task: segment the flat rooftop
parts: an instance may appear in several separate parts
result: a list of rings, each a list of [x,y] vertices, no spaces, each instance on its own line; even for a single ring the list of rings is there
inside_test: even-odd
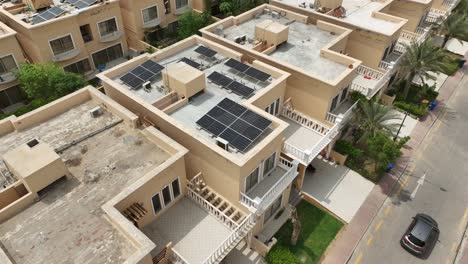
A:
[[[211,215],[194,202],[188,198],[184,197],[157,219],[143,228],[142,232],[156,244],[153,256],[160,252],[168,243],[172,241],[172,247],[186,259],[190,263],[204,263],[207,257],[211,255],[226,238],[230,235],[232,231],[215,217]]]
[[[254,19],[250,19],[240,24],[227,27],[223,30],[226,39],[234,42],[234,38],[245,35],[247,39],[255,40],[255,26],[265,20],[270,20],[285,25],[289,25],[288,41],[278,46],[276,50],[268,55],[272,57],[292,65],[306,71],[320,76],[325,79],[332,80],[336,78],[347,69],[347,66],[336,62],[321,56],[319,51],[325,46],[340,36],[338,34],[334,35],[327,31],[323,30],[312,24],[307,24],[284,17],[278,18],[272,18],[271,14],[263,13]],[[248,41],[243,45],[247,48],[252,48],[254,44]]]
[[[206,87],[204,91],[195,95],[185,104],[168,114],[177,120],[185,127],[192,128],[194,133],[196,133],[215,142],[211,134],[206,131],[199,128],[196,122],[225,98],[229,98],[237,103],[241,104],[248,99],[224,89],[210,81],[207,77],[212,73],[216,71],[253,89],[254,89],[253,97],[259,91],[270,85],[276,78],[272,77],[266,82],[258,81],[225,65],[225,63],[229,58],[218,53],[212,58],[207,58],[194,51],[200,45],[193,45],[161,60],[156,62],[165,67],[164,71],[172,64],[184,62],[178,62],[185,57],[202,65],[201,69],[205,75]],[[162,80],[161,75],[158,75],[151,83],[151,90],[139,89],[132,89],[124,84],[123,86],[128,88],[133,93],[147,102],[153,104],[169,93]],[[252,148],[272,131],[272,128],[268,128],[258,139],[254,141],[250,148]],[[114,79],[117,83],[122,75]]]
[[[342,5],[346,11],[346,17],[339,19],[355,26],[365,29],[385,34],[391,34],[397,30],[402,26],[401,23],[397,23],[377,18],[372,16],[372,12],[381,10],[384,6],[384,2],[373,1],[369,0],[343,0]],[[309,6],[314,4],[315,0],[274,0],[279,3],[310,11],[311,12],[317,12]],[[330,12],[326,14],[331,16]],[[305,2],[305,6],[301,4]]]
[[[56,148],[100,129],[103,131],[63,151],[60,155],[72,175],[61,179],[41,191],[41,199],[0,225],[0,241],[16,263],[123,263],[134,251],[133,245],[104,217],[101,206],[115,196],[124,188],[134,182],[140,177],[169,158],[169,154],[150,141],[137,129],[131,128],[125,123],[121,122],[109,128],[104,127],[119,121],[119,118],[106,111],[100,117],[92,118],[88,111],[98,105],[97,101],[87,101],[41,124],[19,132],[11,133],[0,138],[1,154],[13,147],[34,138],[38,138]]]
[[[101,1],[95,0],[55,0],[51,0],[52,5],[50,7],[46,8],[36,11],[32,10],[26,6],[20,12],[16,12],[16,8],[22,8],[22,4],[15,3],[10,0],[5,1],[0,3],[0,7],[15,11],[11,13],[18,19],[26,23],[32,25],[39,25],[47,21],[50,21],[58,17],[62,17],[69,14],[77,14],[82,11],[87,9],[92,6],[96,5]],[[35,18],[42,14],[43,19]],[[42,13],[48,10],[52,12],[45,13]],[[72,5],[72,2],[77,4]]]

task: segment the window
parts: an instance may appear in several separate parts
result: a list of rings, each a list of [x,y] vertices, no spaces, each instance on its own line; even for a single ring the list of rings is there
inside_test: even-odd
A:
[[[89,24],[84,25],[80,26],[80,30],[83,40],[85,43],[89,42],[93,40],[92,32]]]
[[[180,195],[180,189],[179,180],[178,178],[171,183],[173,192],[173,196],[174,200],[176,198]]]
[[[267,174],[271,172],[273,170],[275,163],[276,152],[274,152],[269,158],[264,161],[264,176],[268,176]]]
[[[162,191],[163,198],[164,204],[166,207],[172,200],[170,189],[170,186],[169,185],[165,187]]]
[[[115,18],[111,18],[111,19],[101,22],[98,23],[98,27],[101,37],[103,37],[113,33],[114,32],[118,31],[117,23]]]
[[[346,99],[348,94],[349,86],[345,88],[342,90],[340,101],[341,102],[342,102]]]
[[[157,6],[153,6],[142,10],[143,23],[146,24],[152,21],[157,19],[158,17],[158,11]]]
[[[161,211],[162,207],[160,196],[160,194],[158,193],[152,197],[152,202],[155,216],[159,211]]]
[[[279,114],[279,110],[280,98],[276,99],[273,103],[272,101],[271,105],[266,108],[265,111],[273,115],[277,116]]]
[[[17,69],[17,66],[14,58],[13,55],[10,55],[0,58],[0,74],[2,74],[10,72],[15,69]]]
[[[330,111],[328,112],[331,112],[336,108],[338,101],[339,94],[337,95],[333,98],[330,108]]]
[[[90,66],[89,61],[87,58],[82,60],[64,67],[64,71],[68,72],[72,72],[80,74],[83,74],[88,72],[91,71],[91,67]]]
[[[250,175],[246,177],[246,184],[245,191],[246,193],[250,191],[258,182],[259,178],[259,168],[256,168]]]
[[[74,49],[74,46],[73,41],[71,35],[66,35],[68,36],[63,37],[53,40],[49,41],[51,47],[54,55],[57,55]]]
[[[264,223],[266,223],[276,212],[279,208],[280,208],[282,199],[282,195],[280,195],[273,203],[265,212]]]
[[[27,99],[26,95],[19,85],[17,85],[10,88],[0,91],[0,108],[5,108],[11,105],[22,102]]]
[[[179,9],[188,5],[188,0],[176,0],[176,9]]]
[[[112,46],[92,54],[93,61],[96,68],[99,68],[98,65],[102,64],[106,65],[105,64],[119,58],[123,57],[123,53],[122,49],[121,44],[117,44],[117,45]]]
[[[383,62],[386,58],[388,54],[388,52],[390,48],[391,47],[387,47],[384,52],[382,59]]]

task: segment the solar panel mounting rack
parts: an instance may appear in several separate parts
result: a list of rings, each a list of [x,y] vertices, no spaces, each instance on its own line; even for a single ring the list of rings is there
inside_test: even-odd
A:
[[[136,67],[119,78],[121,81],[133,89],[137,89],[145,82],[152,78],[164,69],[164,67],[157,63],[151,60],[147,60],[147,61]]]
[[[204,46],[201,46],[201,45],[194,50],[194,51],[207,57],[210,58],[217,54],[217,52]]]

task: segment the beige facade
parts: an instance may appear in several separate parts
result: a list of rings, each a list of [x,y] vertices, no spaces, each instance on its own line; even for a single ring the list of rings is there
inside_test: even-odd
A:
[[[52,61],[62,66],[66,70],[85,74],[90,77],[97,72],[98,67],[108,68],[116,63],[124,60],[128,50],[120,8],[119,1],[108,1],[100,3],[96,3],[81,9],[65,2],[51,3],[63,11],[56,11],[60,16],[44,21],[38,20],[41,12],[29,10],[33,8],[23,4],[13,4],[9,2],[3,3],[0,14],[7,25],[17,32],[17,38],[27,57],[30,61],[35,63]]]
[[[18,86],[16,71],[21,63],[26,62],[22,49],[17,40],[16,36],[16,32],[4,24],[0,22],[0,99],[0,109],[6,112],[13,110],[16,104],[20,103],[25,97]]]

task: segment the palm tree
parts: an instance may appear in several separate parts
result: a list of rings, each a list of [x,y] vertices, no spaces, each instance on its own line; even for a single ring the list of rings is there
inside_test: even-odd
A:
[[[359,104],[358,113],[356,116],[355,123],[357,123],[357,128],[363,133],[357,141],[361,141],[370,137],[374,137],[377,131],[384,131],[393,134],[396,130],[400,124],[392,121],[400,120],[401,119],[398,113],[391,108],[377,103],[372,100],[367,101],[360,101]]]
[[[445,20],[439,25],[435,27],[435,32],[441,35],[443,35],[443,39],[442,48],[446,48],[445,47],[449,39],[451,38],[468,39],[468,20],[466,19],[466,15],[463,14],[453,13]]]
[[[405,76],[404,94],[403,96],[405,100],[407,98],[412,81],[416,75],[422,79],[434,79],[434,77],[428,73],[431,71],[434,72],[441,72],[447,69],[449,65],[450,59],[446,51],[434,45],[433,44],[431,39],[427,39],[420,44],[414,43],[406,47],[406,52],[401,59],[400,70]]]
[[[457,6],[454,10],[455,12],[465,16],[468,15],[468,0],[461,0]]]
[[[291,221],[293,225],[293,229],[292,231],[290,244],[293,246],[295,246],[296,245],[299,238],[300,232],[302,228],[302,226],[299,218],[297,213],[297,209],[295,208],[294,207],[291,213]]]

